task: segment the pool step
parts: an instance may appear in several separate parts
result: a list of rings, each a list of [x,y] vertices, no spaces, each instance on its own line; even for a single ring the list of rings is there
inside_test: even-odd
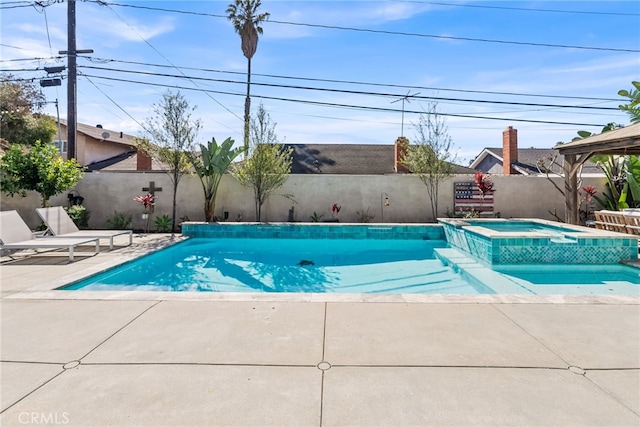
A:
[[[466,253],[456,248],[435,248],[434,252],[437,258],[446,265],[451,266],[455,271],[459,271],[465,279],[482,289],[482,293],[496,294],[523,295],[535,295],[535,292],[523,287],[506,276],[493,270]]]

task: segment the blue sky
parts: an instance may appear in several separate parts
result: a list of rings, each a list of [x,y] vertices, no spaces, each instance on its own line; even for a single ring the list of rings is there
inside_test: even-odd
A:
[[[271,13],[252,63],[252,108],[262,102],[274,122],[281,143],[319,143],[390,144],[402,133],[412,140],[419,112],[428,109],[429,102],[437,102],[461,164],[467,164],[485,147],[500,147],[503,130],[510,126],[518,129],[520,147],[550,148],[560,141],[569,142],[579,129],[598,132],[606,122],[629,123],[628,115],[614,109],[625,100],[617,95],[619,89],[631,89],[631,81],[640,80],[640,2],[634,1],[465,1],[263,1],[262,10]],[[196,109],[193,116],[203,121],[199,142],[230,137],[241,143],[247,63],[240,49],[240,39],[224,14],[229,1],[77,1],[77,49],[94,49],[94,53],[78,58],[78,122],[141,136],[143,123],[153,115],[152,104],[157,104],[168,89],[179,90]],[[0,2],[1,23],[0,68],[16,77],[37,80],[47,76],[42,67],[67,64],[58,52],[67,48],[67,4],[49,0],[46,8],[30,6],[33,2],[4,0]],[[44,88],[48,101],[59,101],[61,118],[66,118],[66,79],[61,86]],[[401,98],[406,94],[417,95],[404,104],[404,123]],[[45,110],[55,116],[53,102]],[[567,106],[597,107],[606,109],[571,108]]]

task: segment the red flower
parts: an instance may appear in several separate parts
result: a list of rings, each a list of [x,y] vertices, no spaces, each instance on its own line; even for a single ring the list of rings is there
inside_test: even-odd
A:
[[[150,193],[148,193],[148,194],[144,196],[140,196],[140,195],[134,197],[133,200],[138,202],[142,204],[145,210],[145,211],[151,207],[154,206],[154,196]]]
[[[338,206],[338,205],[334,203],[332,207],[332,212],[335,214],[339,213],[341,209],[341,206]]]

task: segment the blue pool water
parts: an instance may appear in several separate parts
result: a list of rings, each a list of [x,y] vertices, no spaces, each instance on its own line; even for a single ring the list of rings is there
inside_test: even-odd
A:
[[[445,240],[411,239],[362,239],[192,238],[186,241],[67,286],[64,290],[157,291],[240,292],[386,293],[447,294],[592,294],[637,295],[640,291],[640,269],[621,265],[594,266],[574,265],[517,265],[488,267],[475,261],[448,245]]]
[[[508,221],[483,221],[465,220],[470,226],[480,226],[494,231],[503,232],[539,232],[552,234],[559,233],[576,232],[573,230],[559,226],[553,226],[546,224],[541,224],[537,222],[529,221],[512,220]]]
[[[628,266],[615,264],[590,266],[584,265],[567,265],[553,264],[551,265],[524,265],[494,266],[494,270],[500,273],[514,283],[536,294],[575,295],[604,295],[608,294],[621,295],[640,295],[640,269]]]
[[[434,248],[447,247],[446,242],[441,240],[374,240],[352,239],[244,239],[234,238],[216,239],[194,238],[70,286],[64,289],[105,290],[131,290],[241,292],[298,292],[393,293],[478,293],[477,289],[472,286],[450,267],[444,265],[434,257]]]

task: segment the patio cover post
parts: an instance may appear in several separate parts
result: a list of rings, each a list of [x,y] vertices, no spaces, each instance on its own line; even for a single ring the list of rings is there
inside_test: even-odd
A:
[[[564,156],[564,178],[565,183],[564,187],[565,197],[565,222],[569,224],[578,224],[579,222],[578,200],[577,177],[577,172],[579,168],[573,167],[576,163],[576,154],[568,154]]]

